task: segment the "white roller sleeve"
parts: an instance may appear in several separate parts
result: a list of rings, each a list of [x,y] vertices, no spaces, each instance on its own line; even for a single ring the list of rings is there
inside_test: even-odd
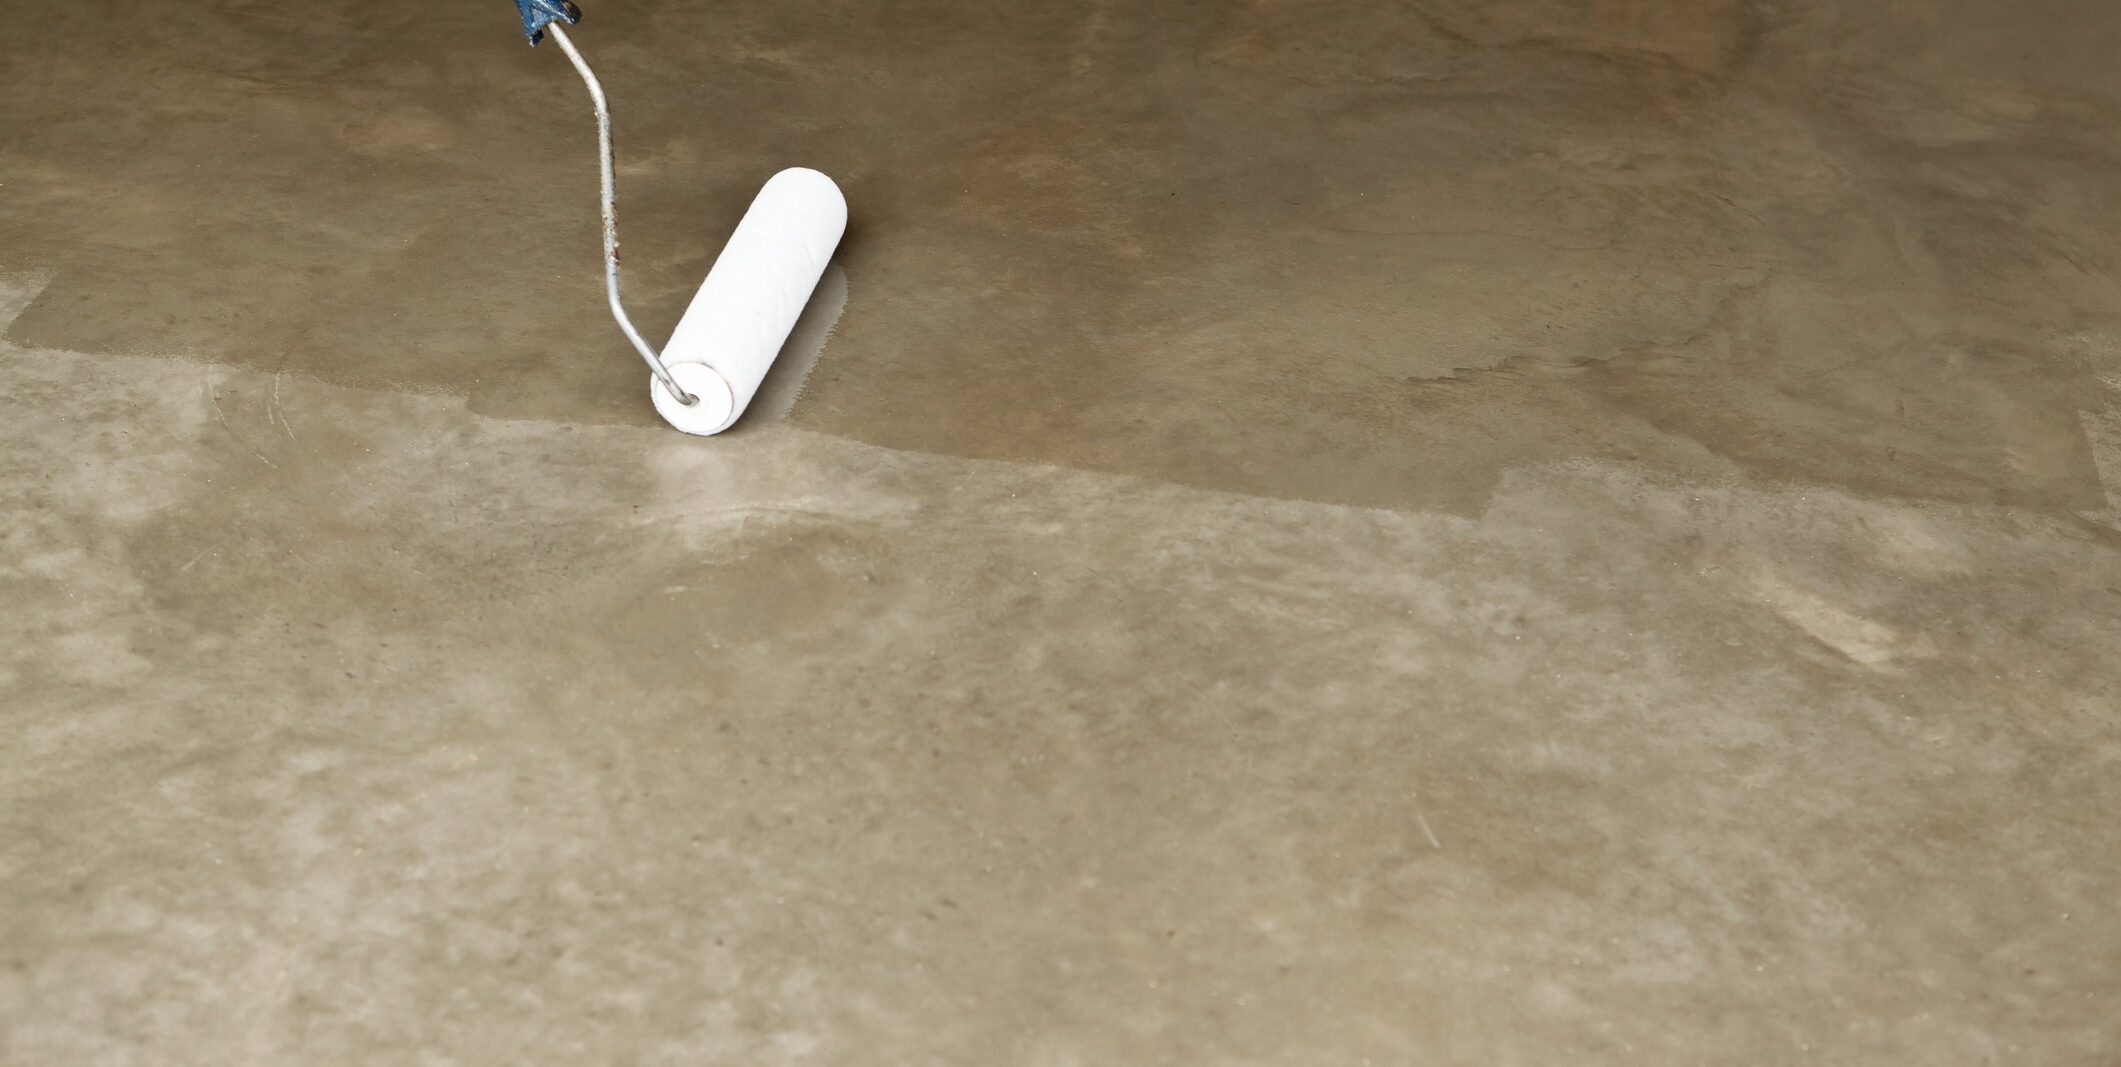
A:
[[[709,435],[724,431],[745,411],[808,301],[843,234],[847,217],[846,201],[833,181],[818,171],[793,167],[774,176],[766,183],[734,231],[663,350],[662,357],[674,378],[700,400],[689,407],[678,402],[656,378],[649,378],[655,408],[671,425],[687,433]]]

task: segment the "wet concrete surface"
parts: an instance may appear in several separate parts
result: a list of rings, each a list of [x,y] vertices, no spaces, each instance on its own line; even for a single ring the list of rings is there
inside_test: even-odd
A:
[[[665,334],[752,191],[782,165],[839,176],[854,210],[805,389],[713,441],[663,429],[598,290],[592,135],[579,87],[555,50],[523,48],[506,5],[85,2],[12,11],[0,150],[0,905],[0,1056],[13,1063],[2111,1063],[2121,1056],[2121,665],[2121,71],[2121,11],[2104,2],[1555,2],[597,3],[577,36],[615,98],[629,280],[647,333]]]

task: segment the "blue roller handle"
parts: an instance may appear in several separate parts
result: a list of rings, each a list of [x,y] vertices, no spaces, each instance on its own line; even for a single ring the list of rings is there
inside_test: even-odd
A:
[[[581,13],[578,7],[568,0],[515,0],[521,16],[526,36],[533,48],[543,39],[545,28],[553,22],[561,21],[572,26],[580,21]]]

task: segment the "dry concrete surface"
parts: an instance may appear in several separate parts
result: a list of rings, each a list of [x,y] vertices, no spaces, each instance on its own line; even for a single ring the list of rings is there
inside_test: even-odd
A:
[[[661,426],[599,291],[591,117],[561,54],[525,47],[505,0],[57,0],[9,7],[0,33],[0,1058],[12,1064],[2040,1064],[2121,1064],[2121,5],[2104,0],[592,0],[577,37],[614,95],[635,312],[651,337],[666,333],[753,190],[778,167],[810,164],[842,180],[855,220],[779,395],[727,436],[690,439]]]

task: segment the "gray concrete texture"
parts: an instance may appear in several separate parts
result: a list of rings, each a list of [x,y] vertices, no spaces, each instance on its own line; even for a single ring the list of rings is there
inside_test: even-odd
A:
[[[0,1055],[8,1064],[2089,1064],[2121,1061],[2121,10],[2109,0],[1074,0],[598,0],[577,35],[617,102],[627,261],[646,332],[665,334],[753,190],[780,166],[815,165],[842,180],[855,218],[834,276],[845,310],[802,395],[711,441],[668,431],[600,301],[590,116],[561,55],[522,46],[506,3],[75,0],[10,8],[0,82],[0,784]]]

